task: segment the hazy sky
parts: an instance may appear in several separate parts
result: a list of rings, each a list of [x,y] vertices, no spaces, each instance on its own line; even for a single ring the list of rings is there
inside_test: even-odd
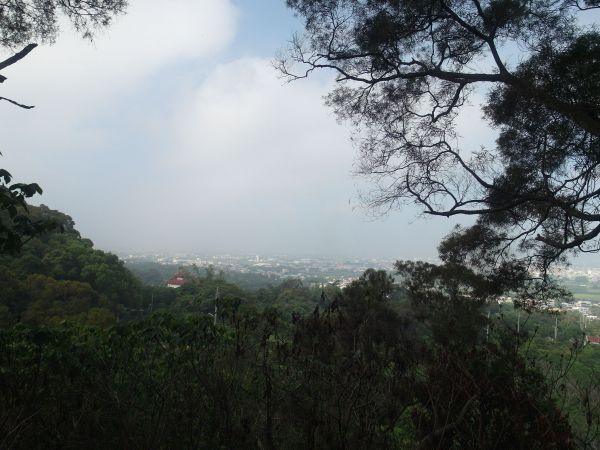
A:
[[[160,251],[216,253],[281,253],[396,257],[400,258],[435,257],[438,241],[456,222],[452,219],[421,219],[414,208],[394,212],[385,218],[375,219],[358,205],[357,193],[361,180],[351,175],[356,154],[349,141],[349,129],[337,123],[332,112],[323,105],[322,97],[332,85],[332,77],[322,76],[285,85],[271,66],[272,59],[300,25],[281,0],[170,0],[130,0],[130,11],[92,43],[80,40],[67,25],[55,45],[37,48],[26,59],[2,72],[8,79],[3,86],[3,95],[37,106],[28,112],[0,102],[0,116],[3,126],[0,166],[9,169],[18,181],[37,181],[45,192],[35,203],[42,203],[71,215],[84,236],[91,238],[99,248],[112,251]],[[461,117],[460,128],[467,149],[493,140],[474,105]]]

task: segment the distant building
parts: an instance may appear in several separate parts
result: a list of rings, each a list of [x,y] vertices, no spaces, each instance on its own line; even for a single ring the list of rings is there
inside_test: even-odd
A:
[[[182,285],[186,283],[186,280],[184,274],[180,272],[178,272],[171,278],[166,282],[167,287],[172,288],[178,288],[182,286]]]
[[[600,345],[600,336],[586,336],[585,341],[586,339],[586,344],[593,344]]]

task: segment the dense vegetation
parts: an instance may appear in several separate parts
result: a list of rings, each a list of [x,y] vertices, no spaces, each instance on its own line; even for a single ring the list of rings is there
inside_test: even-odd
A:
[[[582,348],[580,324],[572,317],[561,317],[559,338],[552,342],[554,315],[521,312],[519,333],[515,328],[516,309],[495,303],[501,284],[497,278],[481,276],[458,264],[397,263],[398,282],[383,271],[370,270],[346,288],[309,289],[293,278],[271,287],[248,291],[228,282],[211,269],[187,268],[185,285],[177,289],[140,284],[115,256],[94,249],[90,241],[80,237],[69,216],[42,207],[32,208],[33,214],[48,216],[61,225],[64,232],[52,231],[27,242],[18,256],[4,256],[0,259],[2,322],[0,326],[0,448],[356,448],[595,448],[599,432],[598,385],[593,375],[600,369],[600,354],[595,347]]]
[[[508,335],[485,341],[484,322],[478,303],[446,296],[444,305],[418,299],[413,313],[400,314],[393,309],[389,296],[393,287],[389,275],[371,270],[345,290],[333,303],[306,316],[295,315],[292,322],[281,320],[272,308],[260,312],[249,305],[236,305],[223,314],[217,327],[207,315],[191,314],[178,318],[168,314],[156,314],[147,319],[107,328],[90,328],[74,324],[34,327],[21,325],[0,331],[2,421],[6,447],[20,448],[340,448],[511,448],[516,441],[533,448],[571,448],[574,444],[567,421],[556,407],[542,375],[515,350],[514,340]],[[459,318],[464,325],[450,333]]]
[[[296,76],[284,59],[279,68],[290,77],[304,77],[318,68],[336,70],[340,86],[327,98],[338,114],[358,128],[361,172],[377,181],[370,204],[387,208],[409,199],[433,215],[477,215],[475,226],[454,231],[440,246],[441,264],[397,263],[398,284],[386,272],[370,270],[346,288],[311,289],[294,279],[249,291],[214,272],[188,269],[185,285],[175,290],[160,287],[162,274],[144,274],[154,280],[145,286],[113,255],[96,249],[74,229],[72,218],[44,207],[27,209],[26,199],[42,191],[37,184],[14,183],[6,169],[0,172],[0,448],[238,448],[387,449],[598,448],[600,441],[599,350],[582,346],[582,328],[575,315],[555,316],[538,310],[565,293],[549,279],[547,268],[570,253],[597,252],[600,233],[597,184],[599,160],[598,30],[580,26],[577,17],[599,7],[597,1],[329,0],[287,0],[305,22],[305,39],[294,39],[289,57],[304,68]],[[0,63],[0,71],[27,56],[39,42],[52,42],[65,18],[87,37],[126,10],[124,0],[57,1],[17,0],[0,7],[0,47],[23,49]],[[486,119],[501,131],[495,147],[466,157],[454,143],[456,115],[478,84],[492,85],[485,102]],[[514,293],[518,309],[500,307],[496,299]],[[500,53],[504,47],[524,52],[514,61],[505,61]],[[15,106],[31,109],[15,100],[0,97]],[[532,267],[543,276],[532,279]]]
[[[22,321],[29,323],[56,323],[65,319],[73,319],[92,325],[105,325],[113,322],[120,316],[128,316],[131,310],[141,307],[141,285],[116,256],[93,248],[92,241],[80,237],[71,218],[57,211],[42,207],[29,207],[32,220],[43,220],[55,222],[62,231],[56,230],[37,235],[26,243],[18,255],[0,254],[0,277],[2,288],[0,300],[0,323],[7,325]]]

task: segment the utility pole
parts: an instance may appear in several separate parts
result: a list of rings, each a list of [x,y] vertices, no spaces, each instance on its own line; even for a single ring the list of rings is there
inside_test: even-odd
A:
[[[517,313],[517,332],[519,335],[520,331],[520,309]]]

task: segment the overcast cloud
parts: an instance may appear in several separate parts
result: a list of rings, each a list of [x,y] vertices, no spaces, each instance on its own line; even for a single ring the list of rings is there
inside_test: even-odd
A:
[[[376,221],[358,207],[356,197],[358,180],[351,175],[355,153],[349,142],[349,129],[339,125],[321,100],[333,81],[321,77],[284,85],[270,65],[274,49],[283,45],[294,30],[291,14],[283,8],[283,1],[265,0],[257,7],[273,14],[259,17],[247,1],[236,5],[226,0],[172,0],[167,6],[157,0],[131,0],[130,11],[91,44],[70,32],[63,33],[55,45],[36,49],[28,58],[3,73],[8,77],[3,93],[22,102],[35,104],[37,108],[28,112],[0,103],[0,119],[5,126],[2,164],[21,181],[38,181],[46,191],[38,201],[72,215],[81,231],[101,248],[113,251],[181,251],[213,253],[287,253],[407,257],[435,257],[435,246],[455,222],[440,220],[415,220],[418,212],[410,209]],[[494,141],[480,121],[476,103],[459,123],[467,148]]]

